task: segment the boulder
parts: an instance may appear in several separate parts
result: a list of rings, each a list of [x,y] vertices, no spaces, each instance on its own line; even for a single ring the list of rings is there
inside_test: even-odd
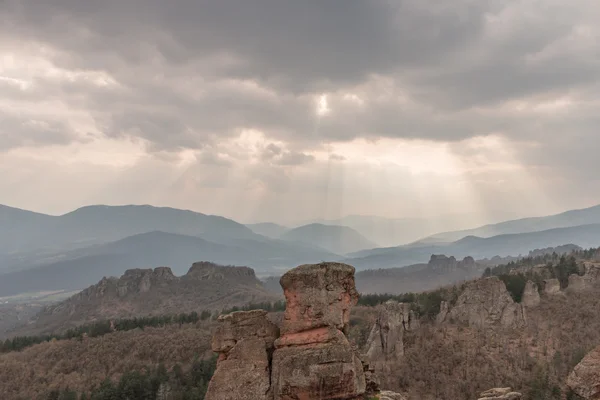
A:
[[[544,280],[544,293],[548,295],[556,295],[561,293],[560,283],[558,279],[552,278],[553,279],[548,279]]]
[[[266,311],[260,310],[255,310],[244,312],[235,312],[218,318],[219,324],[212,339],[212,349],[219,354],[216,370],[209,384],[205,400],[269,400],[271,395],[270,387],[271,375],[270,364],[270,356],[273,350],[274,342],[279,333],[277,327],[268,320]]]
[[[391,300],[378,307],[379,311],[378,316],[368,338],[366,348],[366,360],[370,362],[396,360],[404,355],[404,344],[403,342],[404,332],[412,328],[418,319],[414,313],[410,309],[410,305]]]
[[[356,291],[354,275],[355,269],[350,265],[339,263],[321,263],[310,265],[302,265],[289,271],[281,277],[280,281],[286,300],[286,308],[281,329],[282,334],[305,331],[311,329],[329,326],[339,329],[345,332],[349,323],[350,309],[358,302],[358,292]]]
[[[480,400],[522,400],[522,394],[517,392],[513,392],[511,388],[507,387],[508,388],[496,388],[488,390],[480,394]]]
[[[509,327],[518,327],[526,325],[526,315],[524,307],[520,304],[514,302],[507,290],[505,285],[501,280],[496,277],[489,277],[470,282],[466,285],[464,290],[448,314],[453,320],[465,322],[472,326],[483,328],[498,325]]]
[[[532,281],[527,281],[525,287],[522,297],[521,303],[526,307],[537,307],[540,303],[540,295],[538,290],[538,286]]]
[[[584,399],[589,400],[595,400],[600,399],[600,346],[599,346],[585,356],[581,362],[575,367],[568,377],[567,384],[575,393]]]

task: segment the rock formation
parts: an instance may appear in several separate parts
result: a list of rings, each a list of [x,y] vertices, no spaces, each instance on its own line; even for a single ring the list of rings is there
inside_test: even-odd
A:
[[[220,354],[217,369],[210,383],[206,399],[211,400],[313,400],[360,400],[366,395],[383,400],[406,400],[402,395],[390,392],[379,392],[377,383],[373,376],[373,370],[359,359],[344,333],[348,327],[350,310],[358,299],[354,279],[354,267],[338,263],[322,263],[314,265],[303,265],[288,272],[280,280],[287,301],[286,308],[280,329],[281,336],[277,337],[279,332],[267,319],[263,311],[238,312],[218,318],[220,323],[213,340],[213,350]]]
[[[446,273],[454,271],[457,269],[475,269],[476,265],[475,261],[471,256],[466,257],[461,261],[457,261],[455,257],[453,256],[448,257],[444,255],[432,255],[428,264],[428,269],[435,272],[440,273]]]
[[[522,399],[522,394],[517,392],[513,392],[511,388],[507,387],[508,388],[496,388],[488,390],[480,394],[480,400],[518,400]]]
[[[583,359],[574,369],[568,377],[567,384],[576,394],[587,400],[595,400],[600,399],[600,347],[598,347],[586,355]]]
[[[388,391],[384,391],[377,394],[379,395],[374,396],[374,399],[385,400],[406,400],[405,396],[398,393]]]
[[[540,303],[540,295],[538,290],[538,286],[532,281],[527,281],[524,290],[522,297],[521,303],[526,307],[530,307],[530,308],[538,306]]]
[[[195,262],[190,268],[188,272],[184,277],[188,279],[211,280],[223,280],[228,278],[233,279],[238,278],[244,280],[248,279],[255,280],[256,278],[254,270],[248,267],[243,267],[231,266],[225,267],[209,262]]]
[[[483,328],[495,325],[500,325],[508,327],[516,327],[526,325],[526,315],[524,307],[520,304],[514,302],[507,290],[505,285],[501,280],[496,277],[489,277],[470,282],[466,285],[464,290],[458,299],[455,305],[450,309],[449,316],[453,320],[465,322],[472,326]]]
[[[280,280],[286,300],[286,309],[281,329],[282,336],[275,342],[276,349],[273,356],[272,387],[274,400],[311,399],[354,399],[366,392],[366,383],[362,363],[354,352],[344,333],[348,326],[351,307],[355,305],[358,300],[354,279],[354,267],[345,264],[333,263],[324,263],[312,265],[303,265],[287,272]]]
[[[279,334],[279,329],[267,319],[267,312],[260,310],[244,312],[235,312],[218,318],[219,325],[213,337],[212,350],[219,354],[217,368],[210,382],[205,398],[207,400],[247,400],[270,399],[270,357],[273,350],[275,340]]]
[[[440,311],[436,318],[436,322],[439,323],[443,323],[447,318],[450,311],[448,302],[444,301],[441,301],[440,306]]]
[[[596,262],[584,262],[583,265],[584,272],[584,276],[588,279],[590,283],[595,284],[599,282],[600,282],[600,263]]]
[[[368,362],[398,360],[404,353],[404,332],[416,328],[419,320],[413,311],[410,310],[410,305],[390,300],[384,304],[379,306],[379,311],[377,319],[371,331],[367,341],[365,358]]]
[[[553,279],[548,279],[544,280],[544,288],[543,290],[545,294],[550,295],[556,295],[561,293],[560,283],[558,279],[552,278]]]
[[[140,316],[197,312],[205,310],[213,312],[236,306],[242,306],[251,302],[275,302],[281,298],[266,291],[251,268],[222,266],[206,262],[192,264],[188,273],[180,277],[174,276],[170,268],[162,267],[151,269],[129,269],[120,277],[105,277],[97,284],[91,286],[61,303],[48,307],[39,314],[34,324],[27,327],[37,333],[52,333],[94,320],[135,317]],[[199,309],[200,304],[204,309]]]

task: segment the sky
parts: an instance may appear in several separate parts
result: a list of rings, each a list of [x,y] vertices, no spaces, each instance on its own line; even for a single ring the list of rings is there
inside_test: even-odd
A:
[[[0,203],[57,215],[87,204],[153,204],[227,216],[242,222],[271,221],[288,224],[316,218],[336,218],[349,214],[431,218],[457,213],[478,222],[521,216],[541,215],[600,204],[599,156],[600,133],[600,3],[596,0],[302,0],[103,0],[0,0]]]

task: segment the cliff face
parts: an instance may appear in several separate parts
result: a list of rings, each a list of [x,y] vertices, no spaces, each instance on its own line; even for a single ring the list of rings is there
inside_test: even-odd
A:
[[[228,267],[205,262],[193,264],[188,273],[180,277],[175,277],[169,267],[161,267],[154,269],[129,269],[119,278],[113,277],[103,278],[98,284],[93,285],[59,304],[47,308],[37,315],[36,320],[28,328],[30,332],[39,332],[63,330],[71,326],[82,324],[92,320],[177,313],[208,310],[215,311],[235,306],[241,306],[250,302],[275,301],[278,297],[266,291],[251,268],[243,267]]]
[[[359,400],[368,394],[381,399],[404,399],[402,395],[391,393],[378,393],[376,382],[371,379],[371,371],[358,357],[344,333],[348,327],[350,311],[358,299],[354,279],[354,267],[338,263],[323,263],[312,265],[303,265],[288,272],[280,280],[286,299],[286,310],[280,328],[281,336],[273,340],[277,332],[262,311],[237,312],[219,319],[221,326],[215,333],[212,349],[220,354],[217,370],[209,386],[208,400],[244,399],[249,400]],[[243,321],[256,321],[245,325],[242,330]]]

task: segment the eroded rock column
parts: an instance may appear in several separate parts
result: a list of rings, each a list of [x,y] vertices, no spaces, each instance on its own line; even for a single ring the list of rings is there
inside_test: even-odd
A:
[[[389,361],[396,360],[404,355],[404,332],[412,329],[418,325],[418,317],[410,309],[410,305],[398,302],[393,300],[390,300],[379,306],[379,311],[377,319],[371,331],[367,341],[366,360],[370,362]]]
[[[354,266],[338,263],[322,263],[311,265],[303,265],[289,271],[280,280],[287,303],[281,330],[281,337],[275,341],[275,348],[271,378],[274,400],[357,399],[364,395],[366,386],[362,363],[353,350],[344,333],[348,327],[351,308],[358,302],[358,294],[355,287]]]

